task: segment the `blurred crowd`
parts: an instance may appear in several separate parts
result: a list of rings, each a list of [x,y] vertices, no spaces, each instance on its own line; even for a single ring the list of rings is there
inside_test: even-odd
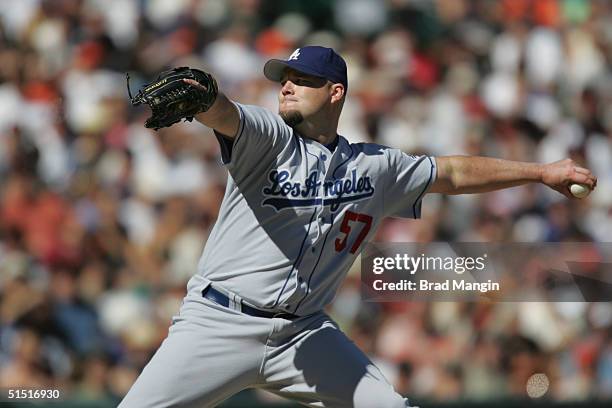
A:
[[[570,157],[599,176],[598,188],[585,200],[570,200],[541,186],[531,185],[483,195],[425,197],[423,221],[386,219],[376,235],[378,241],[605,242],[612,241],[612,2],[601,0],[306,0],[0,0],[0,388],[60,388],[66,397],[82,401],[115,401],[123,396],[165,336],[217,215],[226,180],[217,142],[210,130],[197,123],[183,123],[155,132],[142,127],[149,110],[130,107],[124,74],[129,71],[133,90],[153,79],[161,70],[185,65],[213,72],[225,93],[235,100],[276,110],[278,85],[263,78],[262,65],[270,57],[286,57],[299,45],[315,44],[333,47],[347,59],[350,85],[339,132],[352,142],[373,141],[414,153],[483,155],[523,161],[550,162]],[[328,311],[405,396],[437,400],[525,398],[525,383],[534,372],[546,373],[551,383],[546,398],[557,400],[612,399],[612,303],[365,303],[360,300],[358,261]],[[269,396],[256,393],[252,397],[267,400]]]

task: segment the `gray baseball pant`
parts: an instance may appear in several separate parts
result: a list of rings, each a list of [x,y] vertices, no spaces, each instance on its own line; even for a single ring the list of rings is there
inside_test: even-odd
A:
[[[190,293],[185,299],[178,316],[174,317],[168,335],[121,403],[119,408],[162,407],[214,407],[222,401],[246,388],[261,388],[311,407],[400,408],[408,407],[408,402],[397,393],[373,363],[344,334],[330,318],[322,312],[294,320],[253,317]]]

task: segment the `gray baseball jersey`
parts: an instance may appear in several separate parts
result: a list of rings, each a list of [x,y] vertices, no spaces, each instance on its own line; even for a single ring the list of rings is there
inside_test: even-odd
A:
[[[395,149],[373,144],[350,144],[341,136],[332,151],[315,141],[300,137],[276,115],[264,109],[237,104],[240,114],[240,125],[237,137],[230,144],[220,136],[224,162],[229,172],[227,188],[218,219],[212,231],[179,313],[174,319],[168,335],[121,403],[120,408],[145,407],[211,407],[247,387],[261,388],[312,407],[405,408],[410,403],[395,391],[382,373],[321,309],[332,299],[346,272],[363,246],[384,216],[419,217],[422,197],[436,175],[433,158],[409,156]],[[243,313],[243,303],[276,312],[284,311],[301,316],[264,318]],[[227,294],[229,305],[222,305],[202,295],[212,287]]]
[[[242,301],[257,308],[306,315],[319,311],[332,300],[346,273],[364,245],[373,235],[379,222],[386,216],[420,218],[422,197],[436,176],[435,159],[427,156],[410,156],[397,149],[370,143],[351,144],[340,135],[333,151],[316,141],[300,136],[277,115],[260,107],[237,104],[240,116],[240,127],[233,143],[222,143],[222,159],[229,172],[226,190],[217,221],[209,237],[198,266],[198,271],[188,285],[190,291],[200,290],[203,284],[212,283],[216,287],[241,297]]]

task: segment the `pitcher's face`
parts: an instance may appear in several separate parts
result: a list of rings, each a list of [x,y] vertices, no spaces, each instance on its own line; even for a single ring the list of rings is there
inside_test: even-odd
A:
[[[302,73],[298,71],[288,68],[283,75],[281,79],[281,88],[279,94],[279,114],[288,125],[293,126],[297,125],[304,120],[312,117],[323,110],[331,108],[332,96],[331,88],[333,84],[329,81],[323,78]]]

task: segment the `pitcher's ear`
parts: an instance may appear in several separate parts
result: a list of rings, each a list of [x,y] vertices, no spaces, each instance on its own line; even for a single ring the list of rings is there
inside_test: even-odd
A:
[[[331,92],[332,100],[333,102],[342,100],[345,94],[345,90],[343,85],[339,83],[333,83],[331,87]]]

